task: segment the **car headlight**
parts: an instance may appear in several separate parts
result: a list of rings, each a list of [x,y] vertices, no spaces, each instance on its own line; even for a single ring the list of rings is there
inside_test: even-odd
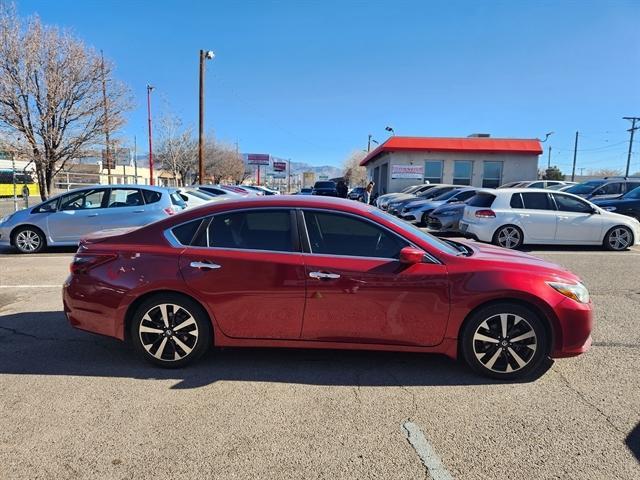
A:
[[[0,219],[0,224],[7,222],[8,222],[13,215],[14,214],[10,214],[5,216],[1,218]]]
[[[586,287],[581,283],[571,284],[567,283],[555,282],[547,282],[547,284],[563,295],[576,301],[585,304],[589,302],[589,293]]]

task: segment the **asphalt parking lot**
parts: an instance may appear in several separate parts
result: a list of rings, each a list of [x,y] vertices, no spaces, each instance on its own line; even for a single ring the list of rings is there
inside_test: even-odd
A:
[[[640,249],[612,254],[595,249],[537,249],[531,253],[564,265],[580,275],[588,286],[595,305],[596,323],[592,350],[581,357],[555,361],[541,378],[529,383],[503,384],[474,375],[463,365],[440,356],[363,352],[240,349],[216,350],[190,369],[166,371],[142,363],[127,347],[117,341],[72,330],[63,316],[60,292],[74,250],[61,250],[30,256],[0,253],[0,479],[167,478],[345,478],[470,479],[557,478],[640,479],[640,314]]]

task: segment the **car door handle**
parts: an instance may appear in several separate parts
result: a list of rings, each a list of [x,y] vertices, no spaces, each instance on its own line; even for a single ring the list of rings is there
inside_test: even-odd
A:
[[[97,217],[98,215],[96,212],[95,214],[90,214],[86,216],[88,217]]]
[[[203,262],[199,262],[195,261],[190,263],[190,267],[194,268],[205,269],[218,269],[222,268],[221,265],[215,264],[216,263]]]
[[[315,279],[326,280],[335,279],[339,279],[341,275],[337,274],[324,272],[310,272],[308,276]]]
[[[144,210],[135,210],[137,211],[133,211],[133,213],[144,213]]]
[[[569,219],[569,217],[567,216],[558,216],[559,219],[564,220]]]
[[[522,217],[529,217],[530,215],[531,214],[520,213],[519,216]]]

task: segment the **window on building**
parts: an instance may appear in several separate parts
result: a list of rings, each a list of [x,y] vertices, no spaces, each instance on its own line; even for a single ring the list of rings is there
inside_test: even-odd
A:
[[[454,161],[454,167],[453,184],[458,185],[471,185],[472,170],[473,170],[471,161]]]
[[[434,161],[425,161],[425,176],[424,181],[431,183],[442,183],[442,178],[443,162],[439,160]]]
[[[483,167],[483,176],[482,187],[487,188],[496,188],[501,185],[502,170],[503,162],[499,161],[485,161]]]

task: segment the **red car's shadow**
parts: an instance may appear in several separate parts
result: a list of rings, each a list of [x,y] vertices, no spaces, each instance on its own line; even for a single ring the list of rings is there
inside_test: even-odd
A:
[[[162,369],[146,363],[125,344],[116,340],[74,330],[68,324],[62,312],[46,312],[20,313],[0,316],[0,374],[97,376],[145,379],[174,379],[179,381],[172,388],[195,388],[219,381],[252,381],[320,385],[377,386],[410,386],[477,385],[501,383],[472,373],[464,363],[438,355],[406,353],[328,350],[272,349],[237,348],[229,349],[214,349],[196,363],[184,369]],[[552,365],[551,360],[538,377]]]

